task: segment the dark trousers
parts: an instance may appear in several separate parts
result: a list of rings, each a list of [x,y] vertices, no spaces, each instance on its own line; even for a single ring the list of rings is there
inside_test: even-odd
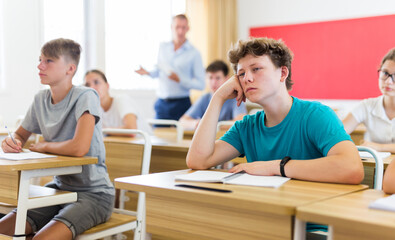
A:
[[[155,118],[158,119],[164,119],[179,120],[180,117],[190,108],[191,104],[189,96],[184,98],[172,99],[159,99],[155,102],[155,106],[154,106],[156,114]]]

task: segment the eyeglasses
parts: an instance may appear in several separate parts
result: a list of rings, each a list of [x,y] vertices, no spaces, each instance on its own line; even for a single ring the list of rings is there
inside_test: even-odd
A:
[[[379,75],[379,79],[383,80],[384,81],[385,81],[389,78],[387,77],[391,77],[392,83],[395,83],[395,73],[391,74],[390,74],[387,72],[382,70],[378,70]]]

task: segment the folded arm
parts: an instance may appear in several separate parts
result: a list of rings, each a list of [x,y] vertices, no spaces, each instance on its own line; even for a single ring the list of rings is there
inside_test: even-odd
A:
[[[329,151],[326,157],[309,160],[298,160],[294,159],[289,161],[284,167],[284,171],[287,177],[303,180],[322,182],[326,182],[352,184],[358,184],[363,180],[364,174],[363,166],[357,150],[354,144],[350,141],[342,141],[333,146]],[[274,160],[270,161],[263,161],[250,163],[240,164],[229,170],[232,172],[239,172],[244,170],[248,173],[255,175],[265,175],[270,176],[277,175],[281,175],[280,170],[280,160]]]
[[[240,154],[232,145],[220,140],[216,141],[216,130],[219,116],[222,106],[227,99],[236,98],[238,102],[238,106],[245,98],[243,92],[238,80],[239,79],[234,78],[229,80],[218,89],[213,96],[208,107],[195,132],[187,157],[187,164],[189,168],[198,169],[206,169],[217,165],[232,159],[240,155]]]

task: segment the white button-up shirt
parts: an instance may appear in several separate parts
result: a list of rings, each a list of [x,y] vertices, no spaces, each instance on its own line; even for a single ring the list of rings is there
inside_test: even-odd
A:
[[[150,76],[154,78],[159,78],[159,86],[157,90],[157,94],[159,98],[165,99],[189,97],[189,93],[190,89],[194,89],[203,90],[205,86],[205,69],[204,69],[200,53],[187,41],[178,49],[174,52],[174,44],[172,41],[163,43],[160,46],[158,56],[158,63],[157,67],[154,71],[150,72]],[[176,82],[168,78],[172,71],[178,75],[180,82]]]
[[[395,143],[395,118],[391,120],[388,117],[385,112],[383,102],[384,96],[378,96],[380,97],[366,99],[359,103],[357,107],[351,112],[357,122],[362,123],[366,126],[367,130],[364,137],[365,140],[383,144],[386,143]]]

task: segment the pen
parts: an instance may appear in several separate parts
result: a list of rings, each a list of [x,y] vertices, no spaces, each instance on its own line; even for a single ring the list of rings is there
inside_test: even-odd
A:
[[[179,187],[183,187],[196,189],[203,190],[219,192],[228,193],[232,192],[231,190],[223,189],[211,188],[198,186],[185,184],[176,184],[175,186]]]
[[[6,125],[5,127],[7,130],[9,136],[15,145],[17,145],[17,144],[10,132],[8,128],[7,127]]]
[[[239,176],[247,172],[243,171],[245,170],[241,171],[236,173],[234,173],[228,176],[223,178],[222,181],[225,182],[226,182],[238,177]]]

